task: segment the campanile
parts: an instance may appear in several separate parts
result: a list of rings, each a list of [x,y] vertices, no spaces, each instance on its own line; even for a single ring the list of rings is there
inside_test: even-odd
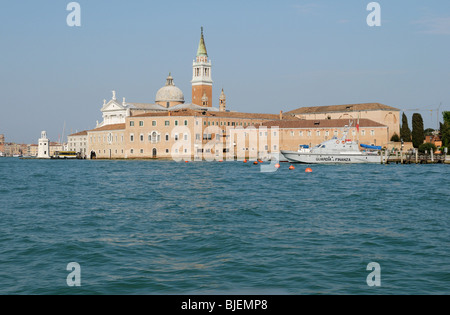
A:
[[[192,103],[198,105],[209,107],[212,107],[212,86],[213,82],[211,78],[211,61],[208,60],[208,58],[203,32],[203,26],[201,29],[201,38],[199,44],[197,53],[196,58],[193,62],[193,78],[191,82],[192,84]]]

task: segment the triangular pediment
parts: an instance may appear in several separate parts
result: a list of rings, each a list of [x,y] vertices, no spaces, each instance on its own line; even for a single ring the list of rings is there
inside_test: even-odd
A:
[[[105,104],[102,108],[102,112],[109,111],[113,111],[124,110],[127,108],[120,103],[115,100],[110,100],[109,102]]]

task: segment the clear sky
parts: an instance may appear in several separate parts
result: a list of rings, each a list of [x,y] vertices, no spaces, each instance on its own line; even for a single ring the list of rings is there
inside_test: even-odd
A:
[[[78,0],[81,7],[81,27],[69,27],[66,22],[68,0],[0,0],[0,133],[5,133],[7,142],[36,143],[42,130],[46,130],[52,141],[57,141],[66,124],[65,133],[95,128],[96,120],[102,121],[100,109],[104,99],[109,100],[116,89],[119,101],[125,96],[127,101],[153,103],[158,89],[164,85],[170,71],[176,85],[184,91],[186,102],[191,102],[192,61],[195,57],[200,36],[200,26],[204,27],[206,45],[213,64],[213,104],[217,107],[220,90],[225,88],[228,109],[245,112],[277,113],[300,107],[370,102],[379,102],[405,110],[409,118],[417,111],[424,117],[426,127],[437,128],[437,108],[442,103],[440,110],[450,110],[450,0],[381,0],[381,27],[368,27],[367,22],[369,0],[293,0],[281,1],[249,0],[206,1]]]

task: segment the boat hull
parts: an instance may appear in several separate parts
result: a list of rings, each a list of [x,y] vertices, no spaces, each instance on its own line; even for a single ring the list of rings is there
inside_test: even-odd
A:
[[[291,163],[312,164],[381,164],[383,158],[379,155],[359,154],[338,154],[340,155],[323,154],[305,153],[290,151],[282,151],[283,156]]]

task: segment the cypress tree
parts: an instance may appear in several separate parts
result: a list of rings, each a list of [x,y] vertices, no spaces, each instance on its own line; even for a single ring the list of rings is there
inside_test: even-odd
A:
[[[414,113],[412,119],[412,128],[413,126],[412,135],[412,139],[413,145],[415,148],[419,148],[424,142],[425,138],[424,131],[424,126],[423,119],[421,115],[417,113]]]
[[[440,129],[443,145],[443,146],[448,147],[450,147],[450,112],[446,111],[448,112],[443,112],[444,121],[445,122],[440,124]]]
[[[411,142],[411,131],[408,125],[408,121],[407,117],[404,112],[402,116],[402,124],[400,132],[400,138],[403,139],[404,142]]]

